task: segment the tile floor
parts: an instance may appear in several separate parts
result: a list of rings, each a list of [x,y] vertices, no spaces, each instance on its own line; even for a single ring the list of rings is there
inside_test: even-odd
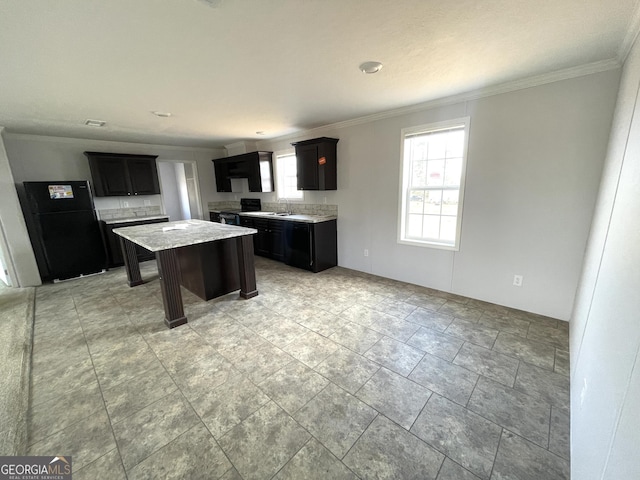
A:
[[[74,479],[122,478],[293,479],[569,479],[569,402],[568,323],[340,268],[313,274],[257,257],[259,297],[240,301],[235,293],[206,303],[183,291],[189,323],[170,331],[165,326],[155,262],[143,263],[144,285],[129,289],[122,269],[83,279],[37,288],[31,405],[29,419],[29,454],[73,455]]]

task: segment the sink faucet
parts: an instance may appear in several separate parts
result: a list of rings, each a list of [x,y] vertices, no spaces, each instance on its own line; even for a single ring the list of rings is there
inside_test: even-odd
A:
[[[289,201],[288,198],[284,198],[284,199],[280,199],[280,203],[283,200],[285,201],[285,206],[286,208],[285,213],[290,214],[292,213],[289,205]]]

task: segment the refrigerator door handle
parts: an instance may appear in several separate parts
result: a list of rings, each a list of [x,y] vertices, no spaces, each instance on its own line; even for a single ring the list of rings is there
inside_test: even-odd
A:
[[[311,268],[313,265],[314,252],[313,249],[313,233],[311,228],[308,229],[309,235],[309,247],[310,262],[309,264]]]

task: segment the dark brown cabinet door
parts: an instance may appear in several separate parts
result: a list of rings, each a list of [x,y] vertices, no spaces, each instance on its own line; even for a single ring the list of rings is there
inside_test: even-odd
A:
[[[97,196],[125,196],[130,195],[131,189],[128,178],[125,159],[121,158],[97,157],[89,157],[90,166],[94,187],[94,194]]]
[[[338,139],[324,137],[298,142],[292,144],[295,148],[297,163],[297,186],[298,190],[337,190],[337,145]]]
[[[297,172],[297,186],[298,190],[318,190],[318,169],[317,165],[318,155],[318,150],[317,145],[303,145],[296,148]]]
[[[216,183],[216,188],[218,192],[231,192],[231,181],[228,176],[229,166],[228,162],[214,160],[214,167]]]
[[[252,218],[240,215],[240,225],[245,227],[258,229],[258,233],[253,237],[254,241],[254,254],[280,261],[284,261],[284,225],[286,222],[279,220],[273,220],[261,218]]]
[[[127,160],[127,166],[133,195],[149,195],[160,194],[160,190],[159,185],[155,158],[133,158]]]
[[[84,152],[88,158],[94,186],[94,193],[96,197],[109,196],[152,195],[161,193],[159,183],[156,164],[157,156],[107,153],[95,152]]]
[[[268,220],[260,219],[255,219],[254,222],[253,228],[257,229],[258,233],[254,237],[254,253],[257,255],[269,257],[270,255],[270,234],[268,226],[269,224]]]
[[[284,261],[284,222],[276,220],[269,221],[270,239],[270,257],[275,260]]]

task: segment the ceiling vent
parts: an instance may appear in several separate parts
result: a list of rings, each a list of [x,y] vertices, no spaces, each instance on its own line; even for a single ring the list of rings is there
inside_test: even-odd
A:
[[[215,8],[219,6],[222,2],[222,0],[197,0],[204,4],[210,7]]]
[[[88,119],[85,121],[85,125],[93,127],[102,127],[106,125],[106,121],[96,120]]]

